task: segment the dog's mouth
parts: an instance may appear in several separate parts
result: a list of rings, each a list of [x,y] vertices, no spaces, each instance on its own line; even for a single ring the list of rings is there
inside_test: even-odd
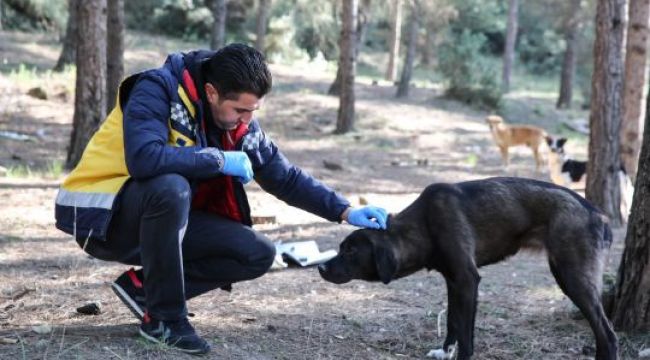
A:
[[[318,266],[318,270],[320,275],[323,279],[327,281],[338,285],[346,283],[352,280],[351,278],[342,276],[339,274],[335,274],[333,273],[331,265],[327,263],[323,263]]]

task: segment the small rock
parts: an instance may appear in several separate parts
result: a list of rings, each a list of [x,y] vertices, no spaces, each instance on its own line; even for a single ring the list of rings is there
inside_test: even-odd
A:
[[[41,324],[43,325],[37,325],[32,327],[32,330],[36,333],[41,335],[48,334],[52,331],[52,327],[50,325],[46,324]]]
[[[639,351],[638,356],[641,359],[650,359],[650,348],[648,348]]]
[[[266,328],[269,332],[274,333],[278,330],[277,329],[274,325],[269,324]]]
[[[323,164],[325,168],[330,170],[337,171],[343,170],[343,166],[341,164],[334,162],[326,160],[323,160]]]
[[[35,98],[43,100],[47,100],[47,93],[40,87],[35,87],[28,90],[27,95],[28,95]]]
[[[98,302],[92,302],[77,308],[76,311],[81,314],[86,315],[97,315],[101,314],[101,304]]]
[[[15,338],[4,337],[0,337],[0,344],[15,344],[19,342],[19,340]]]

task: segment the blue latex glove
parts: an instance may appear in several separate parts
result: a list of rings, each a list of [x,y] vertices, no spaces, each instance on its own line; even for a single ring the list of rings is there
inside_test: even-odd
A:
[[[252,169],[252,165],[246,153],[242,151],[223,151],[224,159],[224,164],[221,172],[225,175],[233,176],[239,181],[245,184],[251,181],[254,174]]]
[[[374,229],[386,229],[387,217],[387,211],[382,208],[370,205],[359,208],[352,208],[348,214],[347,222],[352,225]]]

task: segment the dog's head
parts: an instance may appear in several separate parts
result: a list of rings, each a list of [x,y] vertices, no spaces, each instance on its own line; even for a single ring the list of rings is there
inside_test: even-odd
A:
[[[504,123],[504,122],[503,118],[497,115],[488,115],[485,120],[488,125],[492,128],[500,124]]]
[[[548,145],[551,152],[558,154],[563,154],[565,153],[564,148],[564,146],[568,139],[563,137],[559,138],[555,138],[550,136],[546,136],[546,141]]]
[[[398,270],[398,256],[397,251],[390,239],[391,234],[387,231],[367,229],[359,229],[348,235],[340,245],[339,253],[332,259],[318,266],[321,277],[330,282],[337,284],[343,284],[355,279],[370,281],[381,281],[386,285],[394,278]]]

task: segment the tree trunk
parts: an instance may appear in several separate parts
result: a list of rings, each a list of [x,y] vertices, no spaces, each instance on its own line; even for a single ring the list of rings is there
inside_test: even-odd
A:
[[[389,58],[388,65],[386,73],[386,80],[390,81],[394,81],[396,77],[397,73],[397,62],[399,54],[400,41],[401,33],[402,4],[402,0],[393,0],[393,5],[394,15],[392,20],[391,37],[390,41]]]
[[[508,17],[506,35],[506,41],[504,53],[502,81],[502,88],[503,92],[508,92],[510,87],[510,83],[512,68],[514,63],[515,45],[518,28],[518,0],[509,0]]]
[[[343,0],[343,12],[341,28],[340,49],[340,57],[339,61],[342,79],[341,84],[341,93],[339,99],[339,105],[336,130],[335,133],[340,134],[346,133],[354,128],[355,106],[355,95],[354,88],[356,60],[355,53],[357,10],[357,0]]]
[[[650,118],[646,112],[645,125],[645,132],[640,156],[638,177],[636,182],[631,216],[628,225],[624,250],[619,268],[612,312],[610,317],[617,331],[650,331]]]
[[[4,5],[3,1],[0,1],[0,30],[1,32],[4,28],[3,24],[4,20]]]
[[[79,31],[76,61],[77,66],[75,96],[75,107],[70,145],[67,156],[66,168],[70,169],[76,166],[89,140],[105,117],[106,95],[106,0],[85,0],[80,2],[78,10]]]
[[[650,18],[650,0],[631,0],[629,4],[629,22],[627,34],[623,102],[623,115],[620,134],[621,148],[621,158],[624,168],[634,182],[636,177],[640,146],[642,138],[646,105],[644,96],[648,78],[647,63],[647,53]]]
[[[623,37],[626,19],[625,8],[625,0],[598,0],[596,20],[596,35],[593,54],[594,60],[594,70],[592,78],[592,96],[590,112],[590,128],[589,157],[587,169],[586,198],[602,210],[608,215],[613,226],[619,226],[623,222],[620,206],[621,199],[618,172],[620,168],[619,143],[619,134],[622,112],[623,61],[622,57]]]
[[[358,13],[357,28],[357,32],[355,50],[355,58],[358,58],[365,36],[369,19],[370,6],[371,0],[362,0],[359,4]],[[337,70],[336,78],[328,90],[328,94],[337,96],[340,95],[341,81],[341,70],[340,65]]]
[[[576,65],[576,52],[578,41],[578,35],[581,0],[572,0],[570,6],[569,12],[564,26],[566,47],[562,66],[559,97],[555,106],[559,109],[571,107],[572,97],[572,88]]]
[[[256,39],[255,46],[258,51],[265,53],[265,38],[267,30],[268,24],[268,17],[270,12],[271,6],[271,0],[259,0],[257,17],[256,22]]]
[[[420,61],[422,65],[427,66],[431,65],[433,56],[432,55],[432,50],[434,46],[434,40],[435,32],[430,28],[426,30],[425,35],[424,46],[421,50],[421,59]],[[426,23],[424,26],[427,27]]]
[[[213,23],[211,37],[211,46],[210,44],[212,50],[217,50],[225,45],[225,30],[227,10],[227,0],[212,0],[210,6],[212,12],[213,18]]]
[[[53,70],[56,71],[62,71],[66,65],[74,64],[75,60],[76,49],[78,40],[77,38],[78,34],[78,16],[77,16],[80,0],[68,0],[68,9],[69,13],[65,36],[63,42],[63,47],[58,60]]]
[[[419,27],[419,17],[417,4],[412,0],[411,7],[411,12],[409,28],[409,36],[407,46],[407,55],[403,67],[401,77],[396,94],[396,97],[404,97],[408,96],[409,89],[414,63]]]
[[[110,112],[115,105],[117,92],[120,83],[124,75],[124,34],[125,30],[124,17],[124,4],[123,0],[107,0],[107,75],[106,82],[107,86],[106,93],[107,94],[106,113]]]

